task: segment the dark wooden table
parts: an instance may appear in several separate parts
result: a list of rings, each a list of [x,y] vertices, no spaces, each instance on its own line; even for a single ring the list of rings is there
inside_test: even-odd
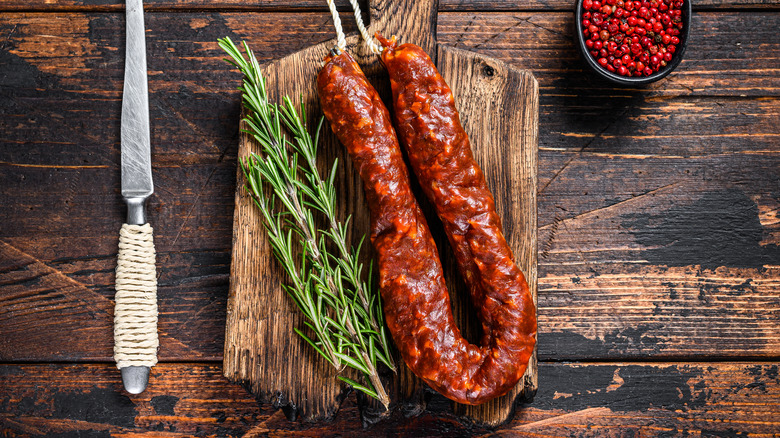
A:
[[[410,419],[398,414],[364,432],[352,394],[331,424],[291,423],[271,405],[259,405],[242,388],[223,379],[221,368],[231,242],[239,115],[238,74],[223,61],[215,39],[224,36],[248,40],[261,60],[273,59],[334,35],[324,0],[151,0],[146,2],[155,194],[149,203],[158,252],[161,350],[149,390],[138,397],[125,394],[112,360],[112,296],[118,232],[125,210],[119,194],[119,124],[124,47],[123,2],[116,0],[3,0],[0,4],[0,436],[303,436],[448,436],[488,434],[655,436],[769,436],[780,433],[780,50],[780,4],[775,0],[696,0],[691,42],[684,61],[669,78],[641,90],[617,89],[590,76],[572,43],[573,2],[557,0],[440,1],[438,40],[493,56],[533,71],[540,83],[539,196],[539,391],[534,401],[520,405],[513,421],[495,432],[462,423],[449,414],[449,401],[433,395],[426,413]],[[345,24],[354,31],[342,0]]]

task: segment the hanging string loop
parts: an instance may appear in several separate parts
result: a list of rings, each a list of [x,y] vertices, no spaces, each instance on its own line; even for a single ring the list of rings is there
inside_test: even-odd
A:
[[[335,5],[334,0],[326,0],[331,13],[334,25],[337,35],[337,48],[341,51],[346,51],[346,41],[341,22],[340,17]]]
[[[362,17],[361,11],[357,0],[349,0],[354,12],[355,19],[360,33],[362,37],[372,54],[378,55],[381,53],[381,49],[379,45],[375,42],[373,37],[369,34],[367,29],[364,24]]]
[[[363,21],[361,11],[357,0],[349,0],[354,12],[354,15],[359,32],[365,43],[368,47],[371,53],[378,55],[381,53],[381,48],[369,33]],[[335,5],[334,0],[326,0],[331,13],[334,25],[337,35],[337,46],[340,51],[345,51],[346,47],[346,41],[339,15]]]

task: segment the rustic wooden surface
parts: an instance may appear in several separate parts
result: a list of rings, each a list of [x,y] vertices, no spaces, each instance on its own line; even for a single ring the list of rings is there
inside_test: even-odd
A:
[[[436,1],[414,1],[371,2],[372,23],[368,32],[381,31],[388,35],[402,35],[405,41],[416,41],[438,60],[441,72],[455,93],[464,125],[470,135],[475,156],[484,170],[490,186],[496,188],[496,202],[509,239],[535,298],[537,282],[536,172],[537,164],[538,91],[536,81],[530,73],[489,57],[441,45],[435,48]],[[280,285],[283,275],[271,252],[256,206],[244,188],[245,180],[240,170],[238,176],[225,342],[224,373],[229,380],[245,384],[261,401],[282,407],[288,417],[314,421],[330,420],[335,416],[348,388],[338,380],[332,366],[312,350],[302,338],[290,334],[291,327],[303,328],[303,318]],[[277,100],[286,95],[298,97],[306,105],[311,125],[316,125],[320,112],[314,80],[325,56],[335,43],[331,40],[291,54],[264,67],[270,92]],[[359,396],[358,403],[364,424],[372,424],[391,414],[392,409],[414,412],[425,411],[424,385],[397,356],[398,374],[386,373],[387,388],[393,404],[389,412],[374,400]],[[428,217],[441,253],[456,319],[465,337],[480,340],[481,329],[473,311],[445,236],[433,213]],[[536,355],[531,360],[525,377],[515,389],[505,396],[477,407],[454,404],[454,408],[464,420],[494,426],[507,422],[519,397],[531,398],[537,387]],[[361,236],[368,235],[369,216],[362,191],[362,182],[348,164],[337,182],[342,218],[351,217],[353,245],[358,246]],[[377,56],[368,53],[358,37],[348,40],[348,49],[364,61],[364,67],[382,94],[389,95],[390,89]],[[319,152],[322,163],[350,163],[350,157],[326,127]],[[260,152],[260,147],[249,134],[241,133],[238,159]],[[412,16],[415,20],[400,19]]]
[[[617,89],[590,76],[571,41],[573,20],[569,2],[441,2],[437,25],[439,42],[491,56],[533,72],[539,82],[540,104],[538,191],[539,273],[539,390],[533,402],[521,404],[511,423],[493,431],[458,422],[445,399],[429,395],[426,413],[410,419],[398,414],[363,432],[354,395],[349,395],[332,423],[289,422],[269,404],[259,405],[243,389],[221,377],[230,259],[238,135],[238,75],[224,63],[215,39],[226,35],[251,42],[261,60],[270,61],[332,37],[332,26],[326,10],[315,1],[239,2],[157,1],[147,16],[155,193],[150,203],[159,253],[161,358],[148,394],[126,395],[111,360],[112,288],[117,232],[125,211],[119,195],[119,119],[124,40],[122,2],[114,0],[33,1],[7,0],[0,3],[0,392],[0,434],[10,436],[242,436],[323,435],[442,436],[531,434],[553,436],[653,435],[770,436],[779,432],[780,379],[776,365],[780,356],[780,187],[780,78],[778,74],[780,6],[777,1],[696,1],[693,19],[694,35],[681,65],[669,78],[641,90]]]
[[[301,338],[290,331],[294,327],[304,329],[304,318],[281,286],[284,276],[271,251],[260,215],[250,196],[243,187],[245,179],[239,170],[235,202],[233,241],[225,343],[224,372],[227,379],[245,384],[260,401],[273,403],[282,408],[290,419],[300,417],[306,421],[326,421],[334,418],[349,388],[336,378],[336,370]],[[323,59],[336,44],[332,39],[293,53],[263,66],[269,93],[277,102],[284,96],[291,96],[306,107],[311,127],[316,127],[321,114],[315,83]],[[337,161],[341,166],[336,183],[339,214],[343,221],[350,215],[353,230],[350,234],[353,247],[357,247],[362,236],[368,233],[369,216],[362,190],[362,182],[352,167],[350,158],[327,126],[322,133],[319,154],[322,174],[330,174],[328,166]],[[410,40],[417,41],[430,52],[434,49],[436,1],[405,0],[401,1],[372,1],[370,33],[380,30],[389,34],[408,35]],[[402,365],[397,378],[388,374],[386,387],[394,405],[404,405],[407,410],[425,410],[419,390],[423,385]],[[347,50],[364,63],[366,73],[381,82],[382,67],[377,56],[371,54],[357,36],[349,38]],[[390,414],[377,403],[360,397],[363,422],[372,423]],[[260,146],[249,135],[241,134],[238,150],[239,160],[260,151]],[[368,255],[369,245],[365,245],[363,261],[367,267],[370,262]],[[354,379],[359,377],[348,369],[344,375]],[[390,91],[385,79],[381,92]],[[415,20],[403,19],[415,15]]]

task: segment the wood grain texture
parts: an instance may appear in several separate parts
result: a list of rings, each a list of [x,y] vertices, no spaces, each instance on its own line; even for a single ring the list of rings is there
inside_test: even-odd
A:
[[[323,11],[328,10],[324,1],[317,0],[144,0],[146,11],[195,10],[232,10],[257,11],[312,10]],[[537,10],[547,11],[572,9],[572,3],[562,0],[531,0],[520,3],[514,0],[441,0],[439,4],[439,11],[502,11],[507,12]],[[119,0],[63,0],[55,2],[44,0],[28,0],[23,2],[18,0],[0,3],[0,11],[51,11],[74,10],[86,12],[93,11],[116,11],[123,9],[123,3]],[[770,9],[777,9],[780,4],[777,0],[699,0],[694,3],[694,10],[707,9],[755,8]],[[350,11],[350,6],[347,0],[335,0],[337,7],[342,11]],[[365,5],[367,1],[362,1],[360,5]]]
[[[573,2],[561,0],[539,0],[519,2],[515,0],[443,0],[440,5],[441,10],[446,11],[502,11],[507,12],[527,10],[573,10]],[[694,10],[722,8],[758,8],[775,9],[780,5],[777,0],[703,0],[693,2]]]
[[[304,328],[302,316],[279,284],[285,278],[273,257],[259,214],[244,187],[243,175],[239,172],[236,193],[231,278],[226,327],[224,360],[225,374],[231,380],[245,383],[261,401],[271,401],[284,408],[289,417],[301,416],[307,420],[331,419],[336,413],[345,393],[344,385],[336,378],[336,370],[291,330],[295,327]],[[312,123],[316,123],[321,114],[314,82],[325,56],[334,45],[334,41],[327,41],[271,62],[263,68],[270,97],[280,102],[282,96],[298,96],[298,105],[304,105]],[[389,34],[403,35],[431,50],[433,46],[436,0],[394,2],[383,0],[371,2],[371,14],[375,19],[370,30],[380,29]],[[337,184],[342,221],[351,214],[355,247],[367,230],[368,219],[359,179],[349,165],[343,165],[344,174]],[[337,159],[341,163],[349,163],[349,158],[332,135],[327,130],[320,147],[319,157],[324,168]],[[380,72],[379,60],[352,36],[348,42],[348,50],[357,55],[357,59],[370,62],[363,68],[369,76]],[[260,151],[258,146],[248,135],[242,135],[239,145],[239,159]],[[381,415],[376,406],[367,403],[365,420]],[[408,16],[416,16],[417,20],[407,20]]]
[[[779,48],[774,33],[780,14],[697,13],[701,29],[709,29],[706,40],[694,40],[688,55],[695,65],[646,90],[620,90],[598,83],[590,90],[591,79],[578,70],[574,49],[566,34],[568,14],[526,14],[518,20],[491,13],[439,13],[439,39],[497,56],[514,65],[533,69],[540,83],[539,223],[540,249],[540,360],[618,360],[622,357],[682,359],[778,357],[777,320],[765,316],[742,323],[756,310],[752,287],[758,285],[766,309],[777,306],[780,296],[771,282],[777,271],[763,268],[780,241],[777,185],[780,175],[778,77],[768,69]],[[49,286],[77,293],[64,311],[79,322],[65,321],[54,312],[40,325],[39,313],[0,312],[0,331],[7,340],[1,356],[8,361],[110,360],[109,306],[112,290],[117,225],[125,216],[118,189],[119,131],[123,21],[121,14],[45,14],[0,14],[0,56],[9,68],[0,73],[0,206],[0,239],[24,254],[10,255],[2,261],[18,268],[4,272],[2,290],[10,295],[32,283],[68,278],[84,286],[74,288],[53,281]],[[150,200],[161,263],[160,278],[161,326],[170,338],[162,340],[161,361],[222,359],[234,203],[239,109],[237,91],[238,76],[223,60],[215,39],[225,35],[247,39],[264,61],[331,37],[333,27],[326,13],[291,14],[147,13],[154,172],[157,194]],[[32,258],[63,275],[33,280],[21,267]],[[593,319],[580,314],[581,305],[594,311],[606,303],[617,308],[613,315]],[[77,308],[79,302],[94,302],[93,293],[105,298],[105,311],[91,314]],[[687,234],[700,246],[679,245],[664,253],[653,240],[670,243]],[[746,41],[738,32],[742,20],[760,24]],[[612,282],[590,280],[587,295],[577,281],[605,274]],[[731,299],[698,300],[699,289],[703,297],[727,290]],[[95,342],[69,342],[70,328]],[[37,309],[44,296],[30,296],[28,305]],[[28,336],[56,341],[26,344]],[[729,254],[757,254],[735,262]],[[509,39],[499,32],[512,25]],[[470,38],[469,24],[480,37]],[[667,211],[674,220],[660,220]],[[723,65],[740,67],[730,73]]]
[[[695,0],[694,35],[682,65],[666,79],[641,90],[618,89],[589,75],[572,43],[572,3],[560,1],[441,1],[437,27],[438,41],[494,57],[535,73],[540,85],[538,201],[539,235],[539,389],[533,402],[523,405],[511,423],[493,432],[458,422],[448,401],[426,393],[428,411],[409,419],[400,411],[364,432],[359,426],[360,407],[350,394],[332,423],[293,423],[270,404],[258,405],[253,397],[222,377],[217,363],[160,364],[149,393],[139,398],[121,394],[121,381],[110,361],[110,312],[117,227],[125,214],[119,191],[119,117],[124,34],[122,0],[0,1],[0,25],[0,295],[0,357],[7,362],[102,362],[106,364],[5,364],[0,367],[0,435],[9,436],[328,436],[461,436],[486,434],[564,436],[773,436],[779,429],[777,368],[780,295],[777,247],[780,243],[780,148],[780,77],[777,73],[779,12],[776,0]],[[273,60],[332,37],[332,24],[322,1],[148,0],[147,28],[156,195],[151,201],[160,258],[162,361],[210,361],[222,358],[234,202],[239,110],[236,73],[223,61],[215,39],[227,35],[249,41],[262,62]],[[345,1],[338,0],[347,32],[355,32]]]
[[[257,245],[262,225],[247,193],[240,186],[237,191],[233,257],[226,337],[225,369],[228,377],[248,384],[264,400],[274,393],[278,403],[280,391],[288,401],[307,418],[331,418],[338,406],[341,392],[328,363],[311,354],[302,340],[294,339],[291,346],[286,346],[290,327],[302,326],[302,320],[277,282],[281,276],[267,243]],[[497,204],[502,206],[505,229],[535,296],[536,278],[536,156],[538,97],[536,82],[530,73],[513,69],[499,61],[456,49],[440,48],[440,68],[461,102],[459,109],[475,146],[476,156],[496,193]],[[322,58],[332,43],[325,43],[273,62],[264,69],[274,95],[301,96],[310,114],[319,114],[316,93],[312,88],[310,77],[315,77]],[[390,10],[389,4],[372,4],[372,13],[379,17],[374,26],[389,35],[398,34],[406,41],[415,41],[431,53],[435,3],[418,2],[407,6],[402,2],[395,5],[399,10]],[[479,407],[458,407],[458,413],[481,423],[496,425],[505,422],[513,411],[516,399],[521,396],[531,397],[536,388],[535,357],[523,382],[516,390],[501,399]],[[407,412],[417,412],[423,409],[422,385],[405,369],[401,369],[403,375],[397,383],[401,403]],[[369,219],[361,196],[343,213],[353,216],[353,224],[359,230],[365,230]],[[453,296],[465,296],[451,257],[442,249],[443,264],[449,268],[448,280]],[[346,177],[340,198],[349,198],[360,192],[361,182],[353,174]],[[335,156],[343,163],[348,159],[343,152],[327,151],[340,146],[331,139],[325,141],[325,163]],[[452,303],[461,322],[466,324],[468,301],[455,298]],[[258,152],[257,145],[243,135],[239,155]],[[362,58],[374,61],[365,69],[369,75],[381,74],[373,57],[365,53]],[[478,325],[472,321],[464,331],[473,339],[479,338]],[[369,406],[363,418],[372,422],[375,409]],[[439,231],[439,247],[448,247]],[[316,393],[322,397],[312,404],[312,393]],[[416,16],[420,21],[400,18]],[[300,362],[307,364],[300,373]]]
[[[312,11],[328,11],[327,2],[315,0],[219,0],[212,1],[204,0],[144,0],[144,9],[148,12],[158,11],[195,10],[222,10],[259,11],[269,11],[274,12],[295,10]],[[37,12],[50,11],[75,11],[82,12],[105,11],[120,11],[124,9],[124,2],[120,0],[68,0],[53,2],[45,0],[22,1],[7,1],[0,4],[0,11],[33,11]],[[333,0],[339,11],[351,11],[351,6],[348,0]],[[358,2],[364,10],[367,1],[362,0]]]
[[[487,12],[439,14],[438,40],[442,43],[492,56],[519,67],[533,71],[539,80],[543,106],[547,97],[562,99],[569,105],[577,105],[579,99],[599,99],[604,112],[592,114],[592,118],[602,122],[612,120],[622,112],[614,112],[615,106],[637,100],[685,95],[723,97],[776,96],[780,94],[780,78],[775,58],[780,48],[780,43],[759,28],[775,29],[780,23],[780,14],[775,11],[761,13],[757,12],[727,13],[717,12],[695,13],[692,20],[691,37],[682,62],[666,79],[638,89],[620,87],[596,77],[589,70],[573,42],[574,17],[572,13],[541,13],[525,12],[513,13]],[[741,25],[743,19],[759,24],[757,32],[746,38]]]
[[[683,63],[668,78],[641,89],[622,89],[597,79],[589,73],[574,44],[571,32],[573,17],[567,13],[498,13],[488,12],[458,13],[448,12],[437,15],[437,38],[444,44],[493,56],[515,66],[533,71],[539,80],[542,98],[557,98],[568,108],[583,98],[597,106],[588,113],[593,119],[600,108],[609,113],[617,104],[666,97],[690,96],[747,99],[759,96],[779,96],[780,90],[775,55],[780,49],[772,31],[780,24],[780,12],[708,12],[695,14],[694,27],[697,38],[692,38]],[[266,62],[331,38],[334,30],[326,12],[278,13],[165,13],[146,14],[152,94],[184,91],[184,96],[167,96],[167,102],[155,102],[154,109],[159,112],[157,123],[163,123],[156,134],[162,136],[168,132],[165,124],[180,123],[172,109],[197,110],[186,105],[190,99],[212,99],[214,103],[203,102],[205,107],[216,104],[226,106],[232,99],[216,99],[214,91],[231,91],[235,88],[225,80],[226,68],[215,39],[224,36],[254,41],[259,59]],[[34,89],[50,86],[51,99],[67,100],[62,93],[80,91],[85,99],[113,98],[121,92],[123,17],[118,13],[94,14],[55,13],[0,13],[0,24],[4,61],[15,68],[2,78],[4,85],[15,87],[16,97],[23,100]],[[348,14],[342,14],[345,31],[355,33],[354,25]],[[742,19],[755,24],[749,38],[745,38]],[[84,101],[82,109],[98,103]],[[193,123],[192,129],[209,128]],[[237,118],[235,106],[230,115]]]
[[[481,436],[661,436],[771,436],[779,430],[780,381],[777,364],[767,363],[616,363],[587,364],[540,363],[540,387],[533,403],[525,404],[511,422],[496,431],[459,421],[452,413],[450,402],[437,394],[431,398],[428,411],[417,417],[407,418],[399,412],[364,431],[358,424],[359,411],[354,395],[348,396],[338,414],[331,423],[291,422],[270,404],[258,405],[252,396],[223,377],[217,364],[159,364],[153,371],[154,384],[142,395],[130,395],[120,392],[121,381],[113,364],[40,364],[0,365],[0,434],[6,437],[83,436],[139,436],[181,437],[185,436],[254,437],[357,437],[374,436],[419,437],[422,430],[426,437]]]

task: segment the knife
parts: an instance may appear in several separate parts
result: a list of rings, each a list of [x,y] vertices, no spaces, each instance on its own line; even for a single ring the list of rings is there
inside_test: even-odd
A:
[[[124,386],[128,393],[135,394],[143,392],[148,384],[151,367],[157,363],[158,336],[157,331],[157,298],[156,259],[151,226],[146,222],[145,201],[153,192],[151,164],[148,92],[145,35],[142,0],[126,0],[126,50],[124,83],[121,118],[121,193],[128,207],[126,223],[122,227],[120,234],[115,287],[114,344],[114,358],[121,373]]]

